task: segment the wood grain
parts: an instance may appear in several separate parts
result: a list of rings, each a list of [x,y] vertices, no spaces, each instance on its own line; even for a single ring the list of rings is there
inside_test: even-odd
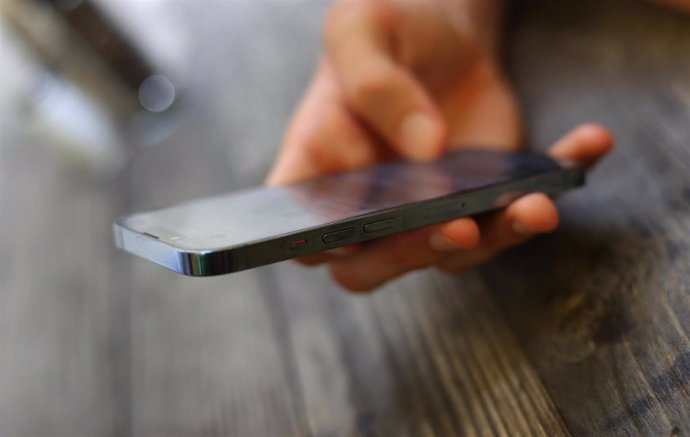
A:
[[[224,277],[203,279],[184,278],[132,258],[132,408],[134,436],[309,436],[303,402],[293,362],[294,353],[286,335],[289,322],[274,288],[266,287],[263,269]],[[284,122],[292,107],[285,99],[296,99],[308,79],[318,43],[307,30],[316,28],[319,18],[314,7],[276,7],[270,15],[261,7],[247,3],[235,3],[209,10],[183,5],[190,26],[197,30],[191,51],[198,51],[193,70],[175,133],[164,144],[140,152],[125,178],[131,181],[133,208],[152,208],[187,198],[223,192],[260,183],[279,142]],[[295,47],[312,46],[312,50],[301,57],[299,51],[282,51],[287,33]],[[299,86],[290,84],[299,76]]]
[[[341,294],[320,269],[305,273],[295,266],[281,265],[273,268],[276,279],[274,286],[283,293],[286,310],[292,321],[290,335],[306,405],[307,416],[313,435],[431,435],[435,436],[454,435],[483,436],[498,435],[568,435],[559,416],[533,371],[500,317],[493,302],[473,275],[465,275],[457,280],[436,274],[413,274],[371,296],[355,297]]]
[[[542,148],[573,124],[594,119],[612,128],[618,147],[614,154],[592,172],[587,188],[562,199],[563,223],[560,232],[510,254],[482,272],[501,305],[573,435],[685,435],[690,433],[690,157],[690,60],[678,53],[690,53],[690,19],[642,4],[630,4],[623,13],[619,2],[589,2],[534,4],[524,12],[511,54],[515,73],[527,111],[532,142]]]

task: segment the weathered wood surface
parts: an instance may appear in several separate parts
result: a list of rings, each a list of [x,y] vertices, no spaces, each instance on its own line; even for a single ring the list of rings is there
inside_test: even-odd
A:
[[[44,147],[36,137],[22,128],[25,124],[18,109],[22,103],[22,91],[31,77],[31,67],[25,53],[4,32],[0,32],[0,222],[0,437],[29,437],[126,435],[129,421],[129,275],[125,260],[112,248],[111,221],[116,212],[127,208],[126,191],[118,184],[102,184],[62,166],[56,156]]]
[[[0,94],[0,286],[0,437],[79,436],[299,436],[686,435],[690,433],[690,50],[690,20],[633,2],[560,2],[526,3],[513,28],[508,59],[525,105],[531,143],[541,149],[571,125],[584,120],[602,121],[612,128],[620,145],[614,155],[592,174],[588,188],[562,198],[563,229],[504,256],[485,268],[454,277],[428,272],[412,274],[367,297],[345,295],[332,285],[324,271],[286,263],[219,278],[188,279],[114,251],[110,243],[110,221],[119,214],[260,183],[270,164],[286,120],[307,81],[318,52],[318,30],[325,3],[213,2],[207,9],[180,2],[191,30],[194,64],[174,135],[157,147],[141,149],[126,172],[112,183],[95,183],[66,172],[51,154],[18,131],[7,83]]]
[[[495,296],[571,432],[576,435],[690,435],[690,56],[690,19],[660,9],[632,4],[624,9],[620,2],[542,2],[521,19],[511,59],[527,111],[532,143],[543,146],[574,122],[596,120],[611,127],[619,147],[592,175],[587,189],[561,199],[564,221],[558,234],[515,251],[481,273]]]

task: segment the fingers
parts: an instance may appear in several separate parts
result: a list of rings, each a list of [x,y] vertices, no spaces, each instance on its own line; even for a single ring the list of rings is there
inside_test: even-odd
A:
[[[481,224],[481,242],[475,250],[455,255],[439,264],[442,270],[457,272],[471,268],[489,260],[502,250],[526,241],[530,236],[551,231],[557,227],[558,215],[554,203],[544,194],[533,194],[520,198],[504,210],[494,214],[487,220]],[[605,128],[594,124],[586,124],[573,129],[554,144],[548,153],[555,158],[571,159],[589,166],[594,164],[612,148],[612,137]]]
[[[588,166],[592,165],[599,159],[605,155],[613,146],[613,140],[611,135],[604,127],[594,124],[583,124],[572,130],[556,142],[549,150],[549,155],[555,158],[559,158],[572,159]]]
[[[332,260],[330,264],[330,271],[335,280],[345,288],[352,291],[368,291],[388,280],[409,271],[434,264],[447,257],[454,251],[467,250],[475,246],[479,239],[479,231],[474,220],[467,218],[460,218],[444,225],[424,228],[375,240],[355,255]]]
[[[476,266],[491,259],[503,250],[524,242],[533,236],[554,230],[558,224],[558,214],[553,202],[545,194],[535,193],[520,198],[503,210],[481,218],[478,226],[474,219],[466,218],[457,219],[443,224],[382,238],[362,247],[359,252],[345,256],[320,258],[314,262],[329,262],[333,278],[347,289],[353,291],[368,291],[393,278],[412,270],[434,265],[446,271],[462,271]],[[596,125],[583,125],[569,132],[551,148],[550,153],[557,158],[572,159],[591,165],[603,156],[612,146],[611,135],[603,128]]]
[[[284,184],[339,171],[355,168],[371,164],[385,157],[385,150],[375,144],[374,140],[348,111],[343,100],[331,68],[324,62],[318,69],[310,87],[298,108],[287,130],[279,156],[267,179],[267,184],[272,185]]]
[[[456,272],[474,267],[489,260],[505,249],[523,243],[533,236],[554,230],[558,224],[558,214],[554,203],[545,194],[535,193],[520,198],[503,210],[481,219],[479,228],[469,232],[468,223],[475,223],[469,219],[459,219],[436,227],[415,231],[414,237],[403,234],[389,238],[369,250],[365,249],[361,253],[331,263],[331,273],[342,286],[353,291],[367,291],[392,278],[411,270],[435,264],[443,270]],[[557,142],[550,150],[551,155],[557,158],[573,159],[591,166],[612,148],[612,139],[607,130],[597,125],[583,125],[573,130]],[[475,246],[480,233],[481,241]]]
[[[306,266],[316,266],[334,259],[356,253],[362,248],[362,243],[355,243],[326,251],[300,257],[294,260]]]
[[[555,205],[545,194],[535,193],[520,198],[503,210],[490,215],[480,224],[481,242],[474,250],[455,254],[440,263],[439,268],[443,270],[457,272],[471,268],[489,260],[501,251],[524,242],[535,235],[550,232],[558,226],[558,215]]]
[[[307,255],[294,259],[299,263],[306,266],[316,266],[329,261],[333,258],[333,255],[326,253],[316,253],[318,254]]]
[[[505,80],[495,66],[479,64],[473,68],[466,69],[459,85],[439,96],[439,106],[447,118],[449,127],[448,139],[449,147],[481,147],[499,150],[515,150],[520,148],[522,135],[520,112],[516,98],[511,86]]]
[[[469,218],[460,218],[438,225],[431,233],[429,239],[429,246],[438,252],[446,252],[455,251],[459,249],[467,249],[475,247],[479,241],[479,230],[475,221]]]
[[[343,89],[346,101],[350,108],[402,155],[417,159],[428,159],[440,155],[445,142],[446,128],[444,119],[425,89],[408,70],[397,63],[394,57],[395,45],[392,31],[398,11],[382,2],[357,2],[340,2],[331,11],[326,23],[325,38],[328,59],[332,62],[337,77]]]
[[[490,259],[502,250],[521,243],[535,235],[552,231],[558,225],[558,214],[552,201],[545,194],[535,193],[519,199],[504,210],[487,217],[481,224],[481,241],[479,240],[480,232],[475,221],[469,218],[462,218],[440,225],[393,236],[376,241],[353,256],[330,260],[331,274],[338,283],[348,290],[358,292],[368,291],[393,278],[415,269],[436,265],[447,271],[459,271],[475,266]]]

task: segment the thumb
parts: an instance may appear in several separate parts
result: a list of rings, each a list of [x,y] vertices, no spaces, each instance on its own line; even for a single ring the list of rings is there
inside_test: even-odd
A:
[[[440,155],[446,138],[446,126],[442,115],[421,83],[403,66],[396,62],[393,52],[392,37],[389,33],[395,24],[395,11],[384,3],[359,1],[338,3],[331,11],[326,22],[325,37],[327,56],[343,89],[346,103],[370,127],[402,155],[416,159],[428,159]]]

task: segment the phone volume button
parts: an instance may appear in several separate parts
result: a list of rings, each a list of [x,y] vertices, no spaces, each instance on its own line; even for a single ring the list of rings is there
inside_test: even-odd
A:
[[[353,238],[355,235],[355,229],[352,227],[347,228],[331,232],[323,234],[322,241],[327,244],[349,239]]]
[[[394,218],[389,218],[391,219],[386,219],[365,224],[363,228],[365,233],[372,233],[384,231],[392,228],[394,224]]]

